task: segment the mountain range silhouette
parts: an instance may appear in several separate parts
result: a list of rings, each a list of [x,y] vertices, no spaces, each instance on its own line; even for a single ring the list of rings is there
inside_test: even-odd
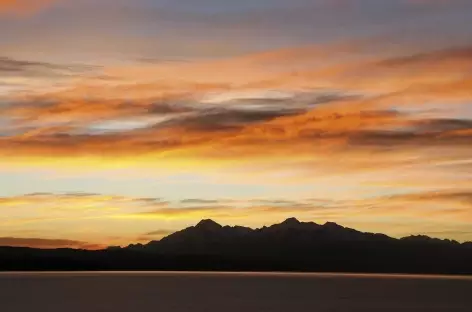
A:
[[[223,226],[211,220],[202,220],[196,225],[174,233],[158,241],[152,241],[147,244],[135,244],[124,247],[110,247],[104,250],[92,251],[88,250],[58,249],[45,250],[32,248],[0,247],[0,270],[40,271],[45,270],[151,270],[214,271],[280,271],[389,273],[442,274],[472,274],[472,242],[462,243],[452,240],[444,240],[422,236],[411,236],[399,239],[393,238],[383,234],[365,233],[330,222],[321,225],[311,222],[301,222],[294,218],[290,218],[279,224],[255,229],[239,226]]]

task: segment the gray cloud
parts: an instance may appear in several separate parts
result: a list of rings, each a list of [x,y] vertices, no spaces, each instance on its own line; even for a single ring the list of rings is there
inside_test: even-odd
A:
[[[397,69],[402,67],[409,68],[416,65],[423,65],[425,64],[430,65],[439,62],[451,60],[456,60],[471,61],[472,57],[472,46],[462,46],[464,47],[446,49],[415,54],[407,56],[393,58],[378,62],[376,65],[381,67]]]
[[[176,120],[171,123],[177,123],[179,126],[187,129],[205,131],[232,129],[236,129],[249,124],[254,123],[268,121],[278,117],[295,115],[304,112],[300,110],[283,109],[279,110],[254,110],[222,109],[216,109],[212,110],[202,111],[195,115]]]
[[[348,136],[349,142],[351,146],[391,147],[408,146],[415,146],[419,147],[424,146],[469,146],[472,142],[472,120],[468,119],[425,119],[412,122],[410,127],[400,130],[365,130],[354,132]],[[464,131],[462,134],[460,131]]]
[[[19,60],[8,57],[0,57],[0,76],[16,76],[39,77],[57,77],[78,74],[97,70],[99,67],[94,66],[73,64],[67,65],[61,65],[45,62],[31,61]]]
[[[158,230],[150,232],[143,234],[146,236],[161,236],[168,235],[174,232],[173,230],[161,229],[159,230]]]

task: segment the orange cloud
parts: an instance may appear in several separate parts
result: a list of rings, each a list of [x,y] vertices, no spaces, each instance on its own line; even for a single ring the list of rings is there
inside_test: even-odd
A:
[[[29,14],[40,10],[51,4],[57,0],[0,0],[0,14],[7,14],[11,13],[16,14]]]
[[[82,82],[56,92],[10,95],[0,113],[13,121],[6,126],[7,135],[0,137],[0,157],[7,163],[34,164],[62,159],[64,165],[79,166],[127,165],[158,166],[165,168],[191,168],[204,171],[212,167],[266,164],[273,163],[274,167],[289,166],[293,168],[314,167],[324,172],[373,170],[465,159],[472,154],[469,142],[472,126],[467,118],[442,118],[441,114],[471,99],[470,88],[472,78],[464,69],[471,65],[470,47],[411,54],[404,51],[393,55],[363,55],[367,47],[360,44],[341,44],[327,47],[305,47],[215,61],[153,64],[106,68],[105,75],[114,79],[86,78]],[[287,150],[296,150],[288,157]],[[442,112],[433,113],[438,107]]]
[[[141,129],[114,133],[73,135],[67,133],[69,129],[50,129],[35,133],[30,131],[14,137],[0,139],[4,159],[13,154],[17,157],[48,157],[63,158],[93,156],[106,157],[133,157],[135,162],[152,161],[157,159],[175,162],[182,162],[201,159],[223,162],[236,160],[249,162],[258,158],[265,161],[286,159],[286,149],[297,149],[297,154],[291,156],[291,160],[316,159],[326,161],[336,155],[348,157],[342,165],[347,166],[352,161],[357,165],[355,156],[367,159],[370,153],[387,151],[396,146],[398,152],[420,150],[424,148],[435,147],[467,148],[469,139],[468,130],[471,126],[470,122],[460,120],[422,119],[393,111],[356,111],[355,107],[367,105],[361,100],[354,100],[345,102],[341,101],[292,116],[273,117],[269,115],[261,117],[255,113],[240,114],[237,110],[209,115],[197,113],[191,117],[181,117],[167,124]],[[385,163],[395,164],[388,155],[377,154],[377,157],[385,156]],[[260,118],[268,118],[273,120],[257,122],[249,122]],[[379,161],[369,160],[366,164],[374,164]],[[410,128],[399,132],[394,129]],[[62,135],[54,131],[64,131]]]

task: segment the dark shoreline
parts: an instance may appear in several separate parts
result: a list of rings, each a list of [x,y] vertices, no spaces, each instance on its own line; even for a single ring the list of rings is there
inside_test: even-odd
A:
[[[331,272],[309,272],[255,271],[147,271],[143,270],[125,271],[95,271],[90,271],[0,271],[0,277],[5,276],[14,276],[29,275],[27,276],[42,275],[52,276],[56,275],[83,276],[88,274],[93,276],[100,275],[130,275],[141,276],[145,275],[154,276],[152,275],[161,276],[183,275],[190,276],[223,276],[254,277],[308,277],[331,278],[376,278],[399,279],[425,279],[466,280],[472,281],[472,274],[468,275],[426,274],[390,273],[353,273]]]

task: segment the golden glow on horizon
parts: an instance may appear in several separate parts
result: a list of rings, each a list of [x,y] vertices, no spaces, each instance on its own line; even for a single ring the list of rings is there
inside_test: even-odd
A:
[[[472,220],[472,194],[465,191],[444,191],[440,192],[411,194],[352,200],[307,199],[289,200],[248,199],[244,200],[218,199],[189,199],[178,202],[170,202],[157,198],[137,198],[92,194],[34,194],[0,199],[0,209],[13,209],[17,212],[0,218],[0,237],[6,237],[10,231],[26,231],[21,237],[17,237],[20,243],[29,238],[29,232],[24,230],[35,228],[42,232],[44,227],[61,228],[61,237],[72,242],[69,246],[77,246],[77,241],[99,243],[91,246],[102,246],[110,243],[125,245],[131,242],[151,240],[193,224],[209,216],[224,224],[236,225],[243,223],[256,227],[279,222],[291,216],[296,215],[303,220],[314,220],[320,223],[332,221],[367,231],[382,232],[398,237],[406,234],[404,225],[415,224],[417,233],[433,231],[439,223],[444,228],[464,229]],[[42,237],[37,246],[44,246],[47,242],[47,237]],[[57,239],[54,232],[49,234],[49,240]],[[384,222],[397,225],[386,228]],[[466,239],[467,235],[459,239]],[[80,228],[87,229],[82,232]]]

